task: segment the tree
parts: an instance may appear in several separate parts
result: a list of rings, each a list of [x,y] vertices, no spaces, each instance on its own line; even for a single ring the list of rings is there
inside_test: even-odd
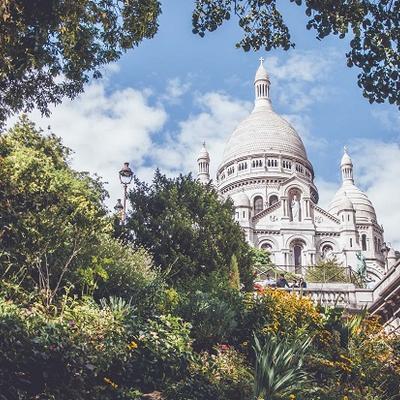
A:
[[[241,285],[240,282],[240,277],[238,264],[237,259],[235,255],[232,255],[231,259],[229,275],[229,284],[232,289],[239,290]]]
[[[48,305],[68,281],[74,283],[73,272],[90,265],[93,248],[99,243],[99,235],[112,231],[103,202],[106,195],[101,183],[87,174],[75,171],[68,165],[70,150],[62,145],[61,140],[54,135],[45,136],[24,116],[14,127],[0,137],[0,239],[2,244],[0,254],[0,279],[16,279],[27,288],[37,287],[44,294]]]
[[[381,103],[387,100],[392,104],[400,105],[400,41],[399,26],[400,0],[381,0],[377,1],[367,0],[331,0],[327,1],[305,0],[290,0],[298,6],[304,5],[305,13],[309,19],[305,28],[315,30],[319,41],[333,33],[343,40],[346,36],[349,40],[350,49],[346,54],[348,67],[358,66],[362,71],[358,74],[358,85],[363,90],[363,94],[371,103],[376,102]],[[238,19],[238,23],[243,32],[243,38],[235,45],[245,51],[258,50],[263,47],[268,51],[274,48],[282,48],[288,50],[295,45],[291,37],[283,16],[278,9],[277,0],[196,0],[195,7],[192,18],[193,22],[193,32],[203,37],[207,31],[214,31],[233,15]]]
[[[36,107],[45,115],[49,115],[49,104],[59,104],[64,97],[73,98],[83,91],[83,86],[91,76],[95,78],[101,77],[100,68],[104,65],[118,60],[123,52],[138,45],[143,40],[154,36],[158,28],[157,19],[160,13],[160,3],[155,0],[3,0],[0,6],[0,128],[8,116],[21,111],[28,111]]]
[[[136,179],[134,188],[129,195],[132,210],[127,219],[127,230],[131,232],[131,240],[136,246],[140,246],[149,250],[153,256],[155,265],[169,272],[169,281],[174,282],[184,279],[192,280],[196,276],[214,271],[224,271],[227,277],[232,256],[236,256],[239,266],[242,282],[249,284],[250,276],[250,264],[249,249],[241,229],[233,219],[234,210],[230,201],[221,201],[216,191],[211,185],[205,186],[195,180],[190,175],[169,179],[156,170],[152,184],[147,184]]]

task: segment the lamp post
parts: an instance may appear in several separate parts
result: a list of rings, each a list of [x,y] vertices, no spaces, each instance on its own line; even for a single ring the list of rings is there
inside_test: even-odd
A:
[[[123,204],[121,203],[121,199],[118,199],[117,202],[116,206],[114,208],[115,210],[120,212],[121,214],[121,223],[125,224],[126,214],[127,189],[133,178],[133,173],[130,167],[128,162],[125,162],[122,168],[119,172],[119,178],[120,182],[123,186],[124,190],[123,199]]]
[[[387,272],[388,268],[388,254],[390,249],[387,245],[386,242],[383,242],[381,249],[380,249],[382,254],[383,254],[385,265],[385,272]]]

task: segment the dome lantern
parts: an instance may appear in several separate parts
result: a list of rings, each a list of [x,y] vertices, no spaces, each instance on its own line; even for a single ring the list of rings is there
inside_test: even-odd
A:
[[[198,172],[197,176],[198,178],[201,183],[205,184],[209,183],[210,179],[209,167],[210,165],[210,157],[208,152],[206,148],[206,143],[204,142],[203,141],[203,145],[198,157],[197,161],[198,163]]]
[[[269,77],[263,63],[265,58],[261,57],[259,60],[260,64],[255,76],[254,84],[255,88],[255,104],[257,105],[261,104],[266,105],[266,104],[270,105],[270,96],[269,98],[270,82]]]
[[[346,145],[344,148],[344,153],[341,160],[341,168],[342,178],[343,182],[347,181],[351,183],[354,183],[353,174],[353,164],[348,152]]]

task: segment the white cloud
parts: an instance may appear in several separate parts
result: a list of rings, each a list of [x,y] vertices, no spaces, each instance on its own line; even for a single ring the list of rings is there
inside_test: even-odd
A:
[[[372,111],[372,116],[380,122],[386,130],[396,132],[400,134],[400,115],[398,111],[398,110],[393,107],[394,108],[388,109],[383,109],[377,110],[377,109]]]
[[[118,172],[123,162],[129,161],[134,172],[143,180],[150,181],[157,166],[168,175],[192,172],[196,175],[197,167],[197,155],[201,148],[202,142],[206,141],[211,157],[211,176],[215,175],[216,169],[221,159],[225,142],[235,127],[249,112],[252,105],[247,102],[239,101],[221,93],[213,92],[194,95],[195,106],[197,110],[179,123],[174,131],[163,134],[168,115],[162,102],[169,103],[172,97],[179,98],[186,89],[180,86],[180,81],[168,82],[164,95],[158,96],[163,99],[155,105],[150,104],[155,97],[150,89],[138,90],[130,88],[112,91],[107,90],[107,79],[89,84],[84,93],[73,101],[64,101],[60,106],[52,107],[50,118],[42,118],[38,111],[30,113],[30,118],[41,127],[51,126],[51,130],[63,139],[63,143],[74,150],[72,165],[75,169],[97,174],[107,182],[106,187],[110,194],[108,205],[111,209],[118,198],[122,196],[122,189],[118,179]],[[8,122],[9,127],[16,120]]]
[[[162,129],[167,119],[167,114],[162,106],[150,106],[148,91],[140,91],[128,88],[107,93],[103,82],[99,81],[88,85],[84,93],[73,101],[65,101],[59,106],[51,108],[52,114],[50,118],[42,118],[39,112],[33,112],[29,117],[41,127],[51,125],[51,130],[57,135],[62,137],[65,145],[74,150],[72,166],[78,170],[88,171],[92,174],[96,173],[107,182],[106,188],[110,193],[110,199],[108,204],[111,208],[115,203],[117,197],[121,197],[122,190],[118,180],[118,172],[124,161],[132,162],[132,168],[142,165],[146,156],[150,153],[153,145],[153,135]],[[143,170],[145,177],[149,175]]]
[[[265,64],[268,71],[275,79],[287,81],[301,81],[313,83],[317,80],[324,78],[331,69],[334,64],[337,53],[331,49],[328,56],[327,54],[320,54],[313,51],[292,51],[289,56],[285,58],[285,62],[280,62],[278,57],[272,56],[267,58]]]
[[[203,141],[207,142],[207,148],[211,157],[211,177],[215,176],[216,170],[221,160],[225,143],[231,133],[237,125],[244,117],[248,115],[252,105],[250,103],[231,98],[225,94],[214,92],[210,92],[205,94],[196,96],[196,103],[200,110],[198,113],[191,114],[186,120],[180,122],[178,131],[169,134],[167,141],[161,145],[156,147],[153,152],[153,163],[170,173],[197,171],[197,156],[200,150]]]
[[[296,113],[307,110],[315,103],[323,101],[334,93],[334,89],[326,84],[327,77],[335,64],[336,59],[338,55],[335,51],[331,50],[326,54],[321,54],[311,51],[300,51],[292,52],[282,63],[276,56],[268,57],[266,61],[266,67],[272,78],[273,84],[272,90],[279,104],[283,106],[291,112]]]
[[[180,78],[176,77],[167,81],[166,89],[164,94],[162,97],[162,99],[167,101],[173,104],[176,104],[180,102],[181,97],[187,93],[191,86],[190,82],[183,82]]]
[[[369,198],[372,202],[376,210],[379,223],[383,224],[385,231],[385,240],[389,242],[398,249],[400,249],[400,186],[398,183],[398,176],[400,172],[400,147],[398,143],[386,143],[382,141],[372,140],[358,140],[355,145],[352,154],[357,180],[360,186],[364,188]]]
[[[318,189],[319,197],[319,201],[318,205],[322,208],[326,210],[330,209],[329,208],[329,205],[338,189],[339,189],[340,184],[336,182],[332,182],[319,178],[315,179],[315,183]]]
[[[386,143],[378,140],[358,139],[352,143],[350,148],[355,172],[355,183],[367,194],[375,209],[379,223],[383,225],[385,230],[385,240],[390,243],[397,249],[400,249],[400,186],[398,183],[398,175],[400,172],[400,147],[398,143]],[[339,186],[338,183],[322,180],[317,180],[316,184],[318,188],[320,196],[320,206],[327,209],[330,202]]]

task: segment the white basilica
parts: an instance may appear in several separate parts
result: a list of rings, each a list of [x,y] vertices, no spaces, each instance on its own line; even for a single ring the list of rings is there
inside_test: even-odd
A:
[[[374,207],[366,195],[356,186],[353,176],[353,163],[346,149],[341,160],[341,169],[342,183],[327,211],[318,205],[318,190],[314,183],[314,171],[301,138],[294,128],[283,118],[273,111],[270,99],[270,80],[261,58],[261,63],[256,73],[254,82],[255,94],[255,105],[250,115],[239,124],[226,143],[222,162],[218,168],[215,185],[223,198],[230,198],[234,201],[236,219],[244,230],[246,238],[251,245],[268,250],[271,254],[272,260],[277,266],[294,267],[296,271],[301,272],[303,266],[313,265],[325,258],[335,256],[343,266],[356,269],[360,262],[360,258],[365,261],[369,278],[374,281],[381,280],[385,272],[385,260],[380,249],[384,243],[383,229],[378,222]],[[198,157],[198,179],[205,183],[210,181],[209,170],[210,157],[204,145]],[[394,257],[394,252],[391,248],[388,257]]]

